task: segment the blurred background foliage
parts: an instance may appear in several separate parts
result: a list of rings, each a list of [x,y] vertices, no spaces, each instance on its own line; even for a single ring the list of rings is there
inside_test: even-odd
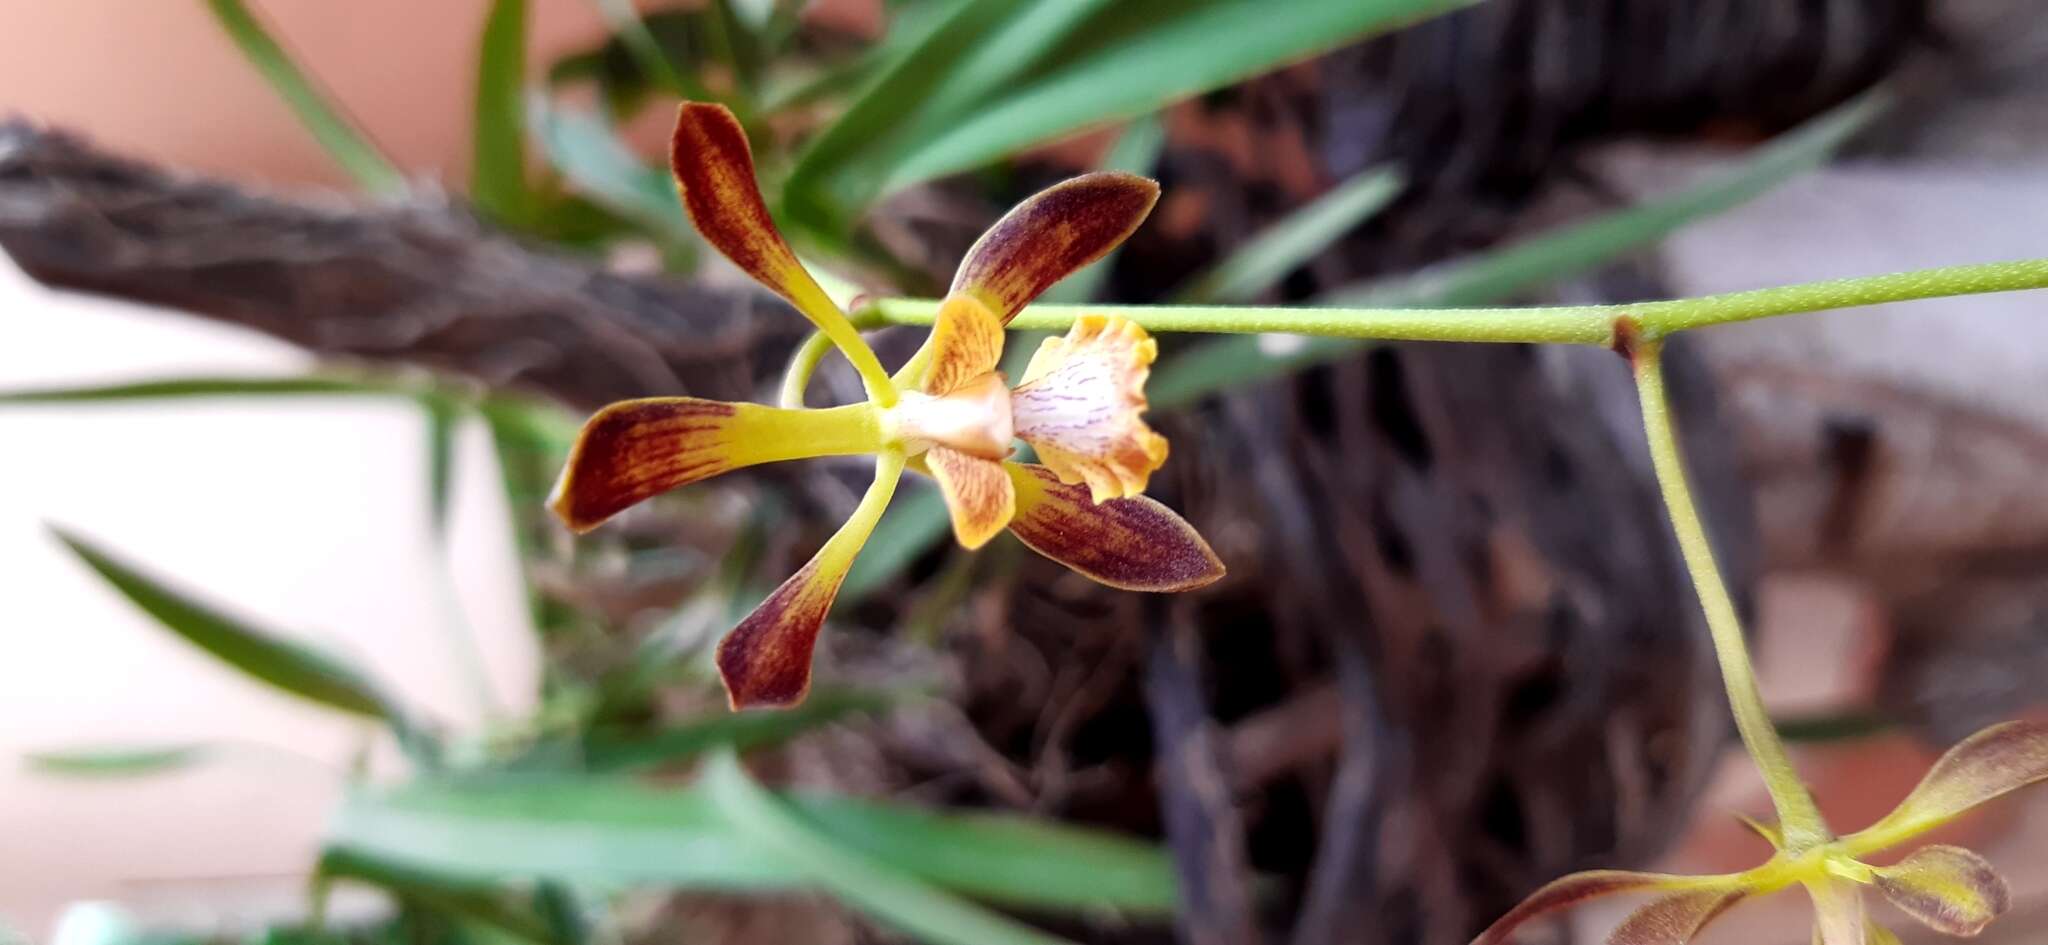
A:
[[[720,706],[703,651],[766,587],[758,561],[801,504],[771,479],[672,496],[659,522],[571,547],[539,508],[580,416],[547,398],[483,388],[462,378],[341,366],[304,379],[178,378],[116,387],[8,392],[11,403],[359,395],[417,404],[432,451],[429,522],[443,521],[455,430],[479,422],[493,438],[547,661],[539,711],[476,731],[452,731],[398,701],[342,654],[313,649],[229,615],[234,587],[174,587],[115,549],[62,535],[77,556],[171,634],[255,679],[385,733],[402,749],[411,774],[391,784],[360,778],[331,822],[312,888],[313,920],[258,936],[268,942],[619,942],[674,938],[675,916],[648,902],[668,893],[766,895],[813,891],[913,939],[962,945],[1160,939],[1182,895],[1170,853],[1153,838],[1074,825],[1026,810],[941,809],[826,790],[768,790],[734,762],[831,724],[930,703],[937,682],[826,683],[796,712],[733,715]],[[1097,166],[1160,174],[1171,106],[1466,6],[1455,0],[1298,0],[1278,15],[1267,0],[896,0],[869,34],[809,23],[793,0],[715,0],[673,7],[595,0],[612,32],[601,44],[549,64],[539,88],[527,84],[524,0],[493,0],[477,34],[473,165],[466,202],[493,225],[566,252],[713,281],[718,265],[685,221],[664,168],[641,157],[620,130],[685,98],[727,104],[747,127],[774,211],[802,252],[845,281],[836,295],[932,293],[968,227],[927,211],[959,194],[997,208],[1051,173]],[[1279,213],[1192,273],[1105,261],[1053,290],[1057,299],[1466,305],[1508,300],[1607,264],[1820,164],[1886,106],[1858,73],[1813,107],[1752,128],[1751,140],[1782,129],[1722,174],[1645,202],[1608,206],[1494,245],[1468,236],[1437,243],[1468,246],[1422,268],[1400,259],[1368,276],[1303,291],[1302,273],[1392,205],[1441,184],[1445,168],[1403,166],[1398,148]],[[942,505],[920,490],[892,508],[841,597],[846,612],[886,589],[897,634],[929,641],[972,580],[1011,566],[999,548],[978,563],[949,551]],[[328,99],[244,0],[206,0],[223,28],[370,200],[407,200],[415,185]],[[1363,349],[1363,343],[1228,336],[1173,341],[1151,384],[1155,410],[1172,411]],[[198,742],[51,749],[31,762],[55,777],[140,778],[231,757],[287,765],[258,746]],[[335,884],[364,884],[388,894],[397,911],[378,922],[322,921],[320,903]],[[81,916],[66,943],[193,940]],[[609,600],[571,578],[626,573]]]

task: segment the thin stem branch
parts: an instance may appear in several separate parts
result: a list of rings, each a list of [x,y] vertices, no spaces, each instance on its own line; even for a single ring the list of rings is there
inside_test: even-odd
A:
[[[1650,341],[1631,350],[1646,434],[1655,472],[1684,559],[1702,606],[1740,737],[1762,775],[1778,813],[1785,849],[1795,854],[1832,839],[1807,788],[1799,778],[1763,704],[1738,615],[1719,570],[1686,477],[1666,393],[1661,361],[1661,343]]]
[[[1252,333],[1276,332],[1360,339],[1587,344],[1613,346],[1615,323],[1625,315],[1636,320],[1642,340],[1654,341],[1679,330],[1799,313],[1938,297],[2048,288],[2048,258],[1967,265],[1777,287],[1683,299],[1616,305],[1435,309],[1409,308],[1303,308],[1232,306],[1031,305],[1010,324],[1013,328],[1063,330],[1082,314],[1119,314],[1152,331]],[[866,324],[929,325],[935,317],[938,300],[893,298],[874,301],[861,311]]]
[[[806,393],[810,380],[826,354],[834,347],[832,339],[822,331],[814,331],[792,355],[784,376],[779,398],[779,405],[786,408],[800,408],[804,406]]]

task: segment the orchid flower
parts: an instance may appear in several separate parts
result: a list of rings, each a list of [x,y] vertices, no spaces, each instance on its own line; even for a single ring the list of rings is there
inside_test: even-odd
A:
[[[739,467],[781,460],[857,454],[875,455],[875,479],[847,521],[810,560],[724,637],[715,657],[733,707],[793,705],[808,691],[813,647],[836,592],[907,469],[929,474],[941,490],[959,544],[975,549],[1006,528],[1034,550],[1098,582],[1122,589],[1161,592],[1189,590],[1219,579],[1225,569],[1205,541],[1178,514],[1139,494],[1167,456],[1167,441],[1142,422],[1143,388],[1157,345],[1140,326],[1118,317],[1086,317],[1040,347],[1015,390],[996,369],[1008,321],[1050,285],[1113,249],[1141,223],[1157,200],[1157,183],[1134,175],[1098,172],[1057,184],[1016,206],[969,249],[923,348],[892,378],[848,318],[805,269],[775,227],[755,181],[753,159],[740,125],[723,106],[687,102],[680,108],[670,159],[684,207],[708,243],[811,320],[861,373],[867,401],[819,410],[660,396],[611,404],[583,426],[549,504],[570,529],[581,532],[656,494]],[[1017,438],[1035,447],[1043,466],[1007,460]]]
[[[1516,927],[1537,916],[1599,896],[1633,891],[1662,894],[1627,917],[1606,939],[1612,945],[1682,945],[1739,900],[1803,885],[1816,907],[1814,941],[1826,945],[1896,945],[1898,937],[1866,916],[1862,887],[1874,887],[1903,912],[1937,932],[1973,937],[2010,905],[2004,880],[1986,860],[1969,850],[1947,845],[1926,845],[1889,866],[1872,866],[1864,860],[1951,820],[1978,805],[2048,776],[2048,725],[2018,720],[1988,727],[1958,744],[1937,761],[1916,788],[1888,815],[1861,831],[1837,838],[1824,831],[1789,843],[1792,833],[1770,825],[1746,821],[1772,844],[1776,854],[1762,865],[1740,873],[1694,876],[1599,870],[1570,875],[1542,887],[1482,933],[1473,945],[1507,943]]]

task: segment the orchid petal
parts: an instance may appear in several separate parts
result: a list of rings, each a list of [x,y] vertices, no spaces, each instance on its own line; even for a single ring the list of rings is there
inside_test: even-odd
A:
[[[1703,928],[1747,894],[1741,889],[1708,888],[1677,893],[1657,899],[1637,909],[1612,931],[1606,940],[1609,945],[1685,945]]]
[[[1920,849],[1892,867],[1875,868],[1875,884],[1895,906],[1936,931],[1955,936],[1973,936],[2010,906],[2009,886],[1990,863],[1969,850],[1949,845],[1934,845]]]
[[[1069,274],[1098,259],[1124,240],[1142,223],[1159,197],[1157,182],[1127,173],[1099,172],[1079,176],[1047,188],[1019,203],[979,238],[961,262],[949,294],[970,294],[982,302],[1005,324],[1046,289]]]
[[[1700,877],[1612,870],[1594,870],[1567,875],[1538,889],[1493,923],[1474,940],[1470,945],[1498,945],[1507,941],[1516,929],[1532,919],[1592,899],[1620,893],[1660,890],[1723,894],[1737,893],[1735,876]]]
[[[1005,463],[1016,490],[1016,514],[1009,528],[1028,547],[1099,583],[1125,590],[1160,592],[1188,591],[1211,583],[1225,575],[1225,567],[1202,537],[1180,516],[1154,500],[1141,496],[1095,504],[1084,487],[1062,483],[1051,470],[1035,464]]]
[[[1877,823],[1842,840],[1843,848],[1853,856],[1884,849],[1953,819],[1973,807],[2021,787],[2048,777],[2048,725],[2030,721],[2016,721],[1990,726],[1959,743],[1942,756],[1901,804]]]
[[[945,395],[995,371],[1001,357],[1004,341],[1004,324],[983,304],[970,295],[951,295],[944,300],[937,314],[931,335],[932,359],[924,380],[924,390],[933,395]]]
[[[883,443],[875,408],[865,403],[823,410],[786,409],[685,397],[661,397],[624,401],[607,406],[584,423],[548,503],[567,526],[578,532],[589,531],[624,509],[657,494],[743,466],[790,459],[873,452]]]
[[[851,517],[806,564],[789,578],[720,641],[715,658],[733,708],[786,707],[801,703],[809,688],[812,656],[817,637],[843,580],[893,494],[906,462],[902,454],[893,450],[877,458],[875,478]]]
[[[1016,487],[1001,462],[971,455],[948,447],[937,446],[923,454],[924,466],[937,483],[950,515],[956,539],[964,548],[978,549],[1011,522],[1016,510]]]
[[[705,240],[750,276],[790,302],[830,338],[862,371],[864,377],[887,377],[852,323],[797,258],[775,226],[757,184],[754,163],[744,130],[732,113],[722,105],[688,102],[681,104],[671,142],[670,163],[682,202],[692,221]]]
[[[1816,918],[1815,937],[1821,945],[1866,945],[1867,920],[1860,885],[1830,875],[1804,882],[1815,909]]]
[[[1151,473],[1163,464],[1169,451],[1166,439],[1149,428],[1140,417],[1148,405],[1143,389],[1157,351],[1157,342],[1135,323],[1119,317],[1085,316],[1075,322],[1065,337],[1047,339],[1026,370],[1026,380],[1010,396],[1015,433],[1036,449],[1040,460],[1066,483],[1086,482],[1096,503],[1143,492]]]

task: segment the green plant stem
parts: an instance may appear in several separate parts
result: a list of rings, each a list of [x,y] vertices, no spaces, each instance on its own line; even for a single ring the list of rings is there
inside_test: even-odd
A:
[[[1011,328],[1063,330],[1082,314],[1119,314],[1154,332],[1284,333],[1364,339],[1490,342],[1567,343],[1612,346],[1616,321],[1626,315],[1636,320],[1642,341],[1654,341],[1680,330],[1790,314],[1948,296],[2048,288],[2048,258],[1966,265],[1777,287],[1684,299],[1613,305],[1441,309],[1401,308],[1302,308],[1231,306],[1030,305],[1011,324]],[[939,300],[894,298],[873,301],[860,312],[867,325],[929,325],[935,317]]]
[[[814,331],[793,353],[785,373],[779,397],[779,405],[786,408],[800,408],[804,406],[806,392],[811,378],[824,357],[833,347],[833,340],[822,331]]]
[[[1763,777],[1778,814],[1787,853],[1796,854],[1832,839],[1808,790],[1798,776],[1763,703],[1736,610],[1721,575],[1687,480],[1666,393],[1661,361],[1661,344],[1652,340],[1633,349],[1632,357],[1646,435],[1658,484],[1707,623],[1739,734]]]

